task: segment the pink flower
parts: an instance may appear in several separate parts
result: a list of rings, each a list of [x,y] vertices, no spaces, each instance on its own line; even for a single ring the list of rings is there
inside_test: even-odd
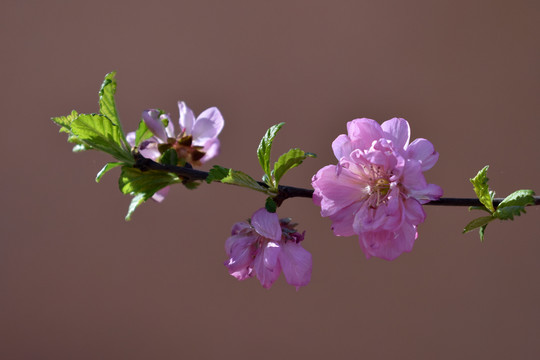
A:
[[[438,154],[431,143],[425,139],[416,139],[409,145],[410,131],[408,122],[400,118],[393,118],[380,125],[372,119],[362,118],[348,122],[347,127],[348,135],[339,135],[331,145],[338,161],[338,165],[329,165],[319,170],[312,180],[314,202],[321,207],[321,215],[332,219],[332,228],[336,236],[350,236],[355,234],[359,236],[360,245],[368,259],[373,255],[391,261],[402,253],[411,251],[417,235],[417,226],[424,221],[425,215],[422,205],[430,201],[439,199],[443,192],[439,185],[427,184],[422,172],[431,168],[438,159]]]
[[[142,112],[142,117],[148,129],[152,132],[153,136],[139,144],[140,155],[158,162],[162,153],[171,148],[176,151],[179,162],[182,166],[188,163],[192,165],[200,165],[219,155],[220,144],[218,136],[224,126],[224,120],[220,112],[215,106],[205,110],[196,118],[190,108],[183,102],[178,102],[179,112],[179,130],[177,134],[169,114],[162,114],[160,110],[150,109]],[[157,191],[153,198],[160,203],[168,192],[169,186]],[[129,132],[126,137],[131,146],[135,146],[135,132]]]
[[[311,279],[312,261],[311,254],[299,244],[305,237],[294,230],[295,224],[290,223],[290,219],[279,219],[276,213],[270,213],[263,207],[254,213],[250,222],[238,222],[232,228],[231,235],[227,240],[225,245],[226,253],[230,258],[224,263],[230,274],[240,280],[256,275],[263,287],[270,288],[283,270],[286,281],[297,288],[307,285]]]

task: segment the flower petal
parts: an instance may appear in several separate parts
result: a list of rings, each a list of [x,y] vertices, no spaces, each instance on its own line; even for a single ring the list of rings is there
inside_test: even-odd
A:
[[[253,258],[255,254],[255,250],[252,244],[257,240],[257,236],[233,235],[227,239],[225,246],[227,254],[230,258],[225,263],[225,265],[228,269],[230,274],[239,280],[243,280],[251,276],[251,271],[250,269],[253,265]]]
[[[336,172],[337,167],[334,165],[329,165],[319,170],[312,180],[312,185],[315,190],[315,201],[321,200],[321,216],[328,216],[353,203],[362,200],[365,195],[364,191],[366,186],[359,177],[346,168],[342,168],[339,176]]]
[[[439,158],[439,154],[434,150],[434,146],[431,142],[427,140],[422,138],[418,138],[413,141],[410,145],[407,150],[408,157],[415,160],[419,161],[422,165],[420,170],[424,171],[428,170],[433,167]]]
[[[301,286],[306,286],[309,282],[311,278],[312,268],[312,255],[299,244],[290,241],[283,245],[280,253],[279,254],[279,259],[282,270],[288,284],[295,286],[297,289]]]
[[[338,161],[343,157],[348,158],[353,149],[350,138],[347,135],[341,134],[333,141],[332,146],[332,147],[334,154]]]
[[[156,109],[150,109],[142,112],[142,116],[143,120],[150,131],[160,140],[164,142],[168,141],[167,140],[167,136],[163,124],[159,119],[160,111]]]
[[[386,133],[386,138],[392,140],[396,149],[406,149],[410,139],[410,128],[409,123],[405,119],[399,118],[393,118],[386,121],[381,125],[382,130]]]
[[[258,234],[264,237],[276,241],[281,241],[282,232],[277,213],[272,213],[268,212],[265,208],[261,208],[252,215],[251,222],[252,225]]]
[[[193,144],[197,146],[205,146],[207,142],[216,138],[221,130],[219,126],[220,124],[213,121],[213,120],[206,118],[201,118],[199,117],[196,121],[193,127],[192,133],[193,139]]]
[[[220,149],[220,143],[219,139],[215,138],[214,139],[207,141],[202,151],[206,154],[199,160],[201,163],[205,163],[218,155],[219,155]]]
[[[270,288],[271,286],[279,276],[281,272],[280,264],[277,260],[281,248],[274,246],[276,243],[271,242],[267,245],[275,244],[271,246],[266,246],[260,250],[256,257],[254,261],[254,269],[257,277],[264,288]],[[269,266],[270,263],[274,261],[274,257],[275,261],[272,266]]]
[[[371,119],[365,118],[359,118],[351,121],[347,123],[347,129],[349,137],[353,143],[353,147],[357,149],[366,150],[370,148],[373,142],[379,139],[384,137],[384,133],[382,130],[380,125],[375,121]]]
[[[192,110],[182,101],[178,101],[179,113],[179,123],[181,130],[179,131],[185,131],[187,135],[191,135],[192,133],[193,125],[195,121],[195,117]]]
[[[157,191],[152,197],[152,199],[159,203],[160,203],[164,200],[170,189],[170,186],[167,186]]]
[[[365,254],[368,259],[372,256],[378,257],[387,260],[393,260],[403,253],[411,251],[415,240],[417,237],[416,227],[405,222],[398,232],[381,231],[361,233],[359,236],[360,245]]]

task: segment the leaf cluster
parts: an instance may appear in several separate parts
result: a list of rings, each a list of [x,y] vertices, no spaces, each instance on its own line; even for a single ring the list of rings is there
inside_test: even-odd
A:
[[[248,175],[243,172],[218,166],[214,166],[210,171],[206,180],[208,184],[214,181],[241,186],[264,193],[268,195],[265,205],[266,209],[270,212],[276,212],[277,205],[273,198],[279,194],[279,183],[282,177],[291,169],[299,165],[308,157],[316,157],[314,153],[309,153],[297,148],[293,148],[279,157],[272,168],[270,163],[271,151],[273,142],[277,134],[285,123],[282,122],[269,128],[261,140],[257,150],[257,156],[264,174],[262,178],[262,182],[258,182]]]
[[[135,160],[119,119],[114,96],[116,92],[117,83],[115,77],[116,73],[112,72],[106,75],[99,91],[99,114],[79,114],[74,110],[70,115],[51,118],[53,122],[60,126],[60,132],[68,133],[68,141],[75,144],[73,150],[77,152],[93,149],[105,152],[113,156],[118,161],[106,163],[96,176],[96,182],[100,181],[104,174],[117,167],[121,167],[121,174],[119,180],[119,187],[122,193],[134,196],[125,219],[129,220],[133,212],[138,206],[151,197],[158,191],[164,187],[181,181],[177,175],[158,171],[143,171],[134,168]],[[136,132],[136,146],[153,135],[142,120]]]
[[[486,211],[489,215],[476,218],[467,224],[462,232],[465,233],[477,228],[479,228],[479,233],[481,241],[483,241],[486,227],[492,221],[497,219],[502,220],[514,220],[514,216],[518,216],[526,212],[524,207],[534,204],[534,191],[530,190],[518,190],[509,195],[500,202],[496,208],[493,203],[495,192],[489,189],[487,173],[489,166],[486,166],[480,170],[476,176],[469,180],[473,185],[476,195],[483,206],[478,206],[470,207],[469,210],[481,210]]]

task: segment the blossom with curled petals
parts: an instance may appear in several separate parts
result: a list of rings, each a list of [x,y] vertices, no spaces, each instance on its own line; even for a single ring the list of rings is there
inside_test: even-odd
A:
[[[244,280],[255,275],[263,287],[270,288],[282,271],[287,282],[297,288],[307,285],[311,279],[312,261],[311,254],[299,244],[304,238],[303,234],[298,233],[294,228],[296,224],[292,224],[288,218],[279,220],[277,214],[268,212],[264,207],[254,213],[249,222],[239,222],[233,226],[230,237],[226,240],[225,247],[229,259],[224,263],[230,274],[239,280]]]
[[[179,109],[179,129],[177,133],[169,114],[163,114],[159,109],[150,109],[142,112],[142,119],[153,136],[140,144],[138,150],[141,155],[158,162],[162,153],[169,149],[175,149],[178,159],[178,164],[183,166],[187,163],[194,165],[200,165],[219,155],[220,145],[218,137],[224,126],[224,120],[220,112],[215,106],[204,110],[196,119],[193,112],[185,103],[180,101],[178,105]],[[154,194],[153,199],[159,202],[163,200],[169,189],[168,185]],[[135,132],[129,132],[126,137],[129,144],[135,147]]]
[[[410,143],[410,128],[406,119],[394,118],[380,125],[374,120],[363,118],[347,122],[347,135],[339,135],[331,145],[338,161],[338,165],[329,165],[319,170],[312,180],[314,202],[321,207],[321,215],[332,219],[332,228],[336,236],[345,236],[358,235],[361,247],[367,258],[374,256],[389,260],[393,260],[404,252],[411,251],[417,236],[417,226],[425,220],[425,214],[422,205],[430,201],[439,199],[444,191],[438,186],[426,182],[423,172],[431,168],[438,159],[438,154],[429,140],[419,138]]]

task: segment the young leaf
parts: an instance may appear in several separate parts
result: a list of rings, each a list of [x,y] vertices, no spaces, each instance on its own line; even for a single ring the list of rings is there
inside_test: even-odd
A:
[[[109,171],[114,168],[124,164],[121,162],[110,162],[106,164],[98,173],[95,180],[99,183],[99,182],[103,176],[104,175]]]
[[[143,120],[141,120],[135,134],[136,135],[135,142],[135,146],[139,146],[140,145],[142,141],[146,140],[153,136],[153,133],[148,128]]]
[[[476,176],[469,181],[474,185],[474,190],[478,198],[483,205],[492,213],[495,211],[492,201],[492,195],[489,190],[488,185],[487,171],[490,166],[486,166],[481,170],[480,170]]]
[[[272,197],[268,197],[266,200],[265,205],[266,210],[271,213],[275,213],[277,209],[277,205],[275,201],[274,201]]]
[[[209,184],[214,181],[220,182],[221,180],[227,176],[228,176],[229,172],[230,169],[222,167],[218,165],[215,165],[210,169],[208,177],[206,178],[206,182]]]
[[[531,190],[519,190],[509,195],[498,205],[497,209],[494,214],[494,216],[502,220],[513,220],[513,216],[520,216],[522,212],[525,213],[525,206],[532,204],[534,204],[534,192]]]
[[[74,110],[73,110],[70,115],[50,118],[52,119],[51,120],[61,127],[60,128],[59,132],[63,132],[70,133],[71,131],[71,123],[78,117],[78,113]]]
[[[115,76],[117,72],[111,72],[106,75],[99,91],[99,105],[100,113],[108,118],[113,124],[118,126],[122,134],[122,139],[126,138],[125,137],[122,130],[117,111],[114,97],[116,90],[117,86]]]
[[[280,156],[278,160],[274,165],[274,169],[273,172],[275,181],[275,185],[278,185],[283,175],[289,170],[299,165],[308,157],[316,157],[316,155],[311,153],[307,153],[297,148],[288,150],[288,152]]]
[[[486,216],[484,217],[480,217],[473,220],[468,224],[464,227],[463,233],[466,233],[476,228],[483,227],[487,225],[490,222],[495,219],[493,216]]]
[[[234,170],[215,165],[209,172],[206,182],[210,183],[214,181],[218,181],[224,183],[240,186],[248,188],[265,193],[268,193],[268,188],[262,186],[250,176],[240,171]]]
[[[169,185],[181,182],[181,181],[175,174],[158,171],[147,171],[143,172],[135,168],[127,166],[123,166],[119,181],[119,187],[123,194],[130,194],[134,196],[129,207],[128,212],[126,216],[126,220],[130,220],[132,214],[138,206],[150,198],[159,190]]]
[[[484,240],[485,230],[487,226],[487,224],[479,228],[479,234],[481,242],[485,241]]]
[[[119,160],[133,165],[134,160],[129,150],[123,145],[123,136],[120,128],[114,124],[106,116],[94,114],[88,115],[84,114],[78,116],[71,124],[71,130],[73,134],[77,139],[90,146],[110,154]]]
[[[277,133],[285,123],[283,122],[273,126],[268,129],[266,133],[261,140],[257,150],[257,155],[261,166],[263,170],[269,177],[271,176],[270,171],[270,156],[272,144],[275,137]]]
[[[160,171],[144,171],[128,166],[123,166],[119,180],[119,187],[122,193],[127,194],[144,193],[148,195],[148,199],[157,191],[168,185],[181,182],[181,180],[176,174]]]

